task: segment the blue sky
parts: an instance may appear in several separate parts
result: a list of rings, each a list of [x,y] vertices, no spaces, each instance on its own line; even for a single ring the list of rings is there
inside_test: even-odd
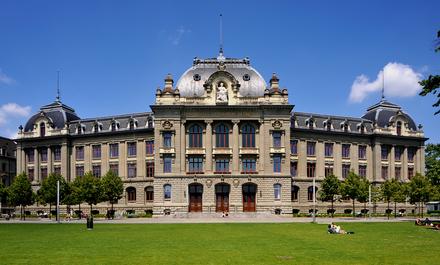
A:
[[[171,73],[176,81],[191,64],[194,57],[214,57],[218,54],[219,36],[219,13],[223,14],[224,43],[225,55],[229,57],[250,57],[252,66],[268,81],[273,71],[279,75],[281,85],[289,90],[289,99],[297,111],[361,117],[368,107],[380,99],[381,70],[385,67],[386,96],[389,101],[399,104],[419,123],[423,124],[426,136],[433,142],[440,143],[439,116],[433,116],[434,95],[424,98],[417,95],[417,80],[431,73],[440,73],[440,53],[433,52],[436,33],[440,28],[440,1],[181,1],[157,1],[153,3],[145,1],[13,1],[0,0],[0,135],[9,137],[15,134],[19,125],[26,123],[27,118],[41,106],[52,102],[56,95],[56,70],[61,69],[61,101],[74,108],[82,118],[148,111],[154,102],[155,89],[163,84],[164,75]]]

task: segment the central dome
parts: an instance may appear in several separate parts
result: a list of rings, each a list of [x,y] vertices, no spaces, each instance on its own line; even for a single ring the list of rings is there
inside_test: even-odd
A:
[[[248,58],[241,59],[225,58],[222,56],[217,57],[219,58],[201,59],[195,58],[193,62],[193,66],[186,71],[180,78],[177,83],[176,87],[179,91],[182,97],[200,97],[204,95],[205,91],[204,84],[213,74],[219,71],[228,72],[237,80],[240,85],[239,90],[239,95],[243,97],[257,97],[264,96],[264,92],[266,88],[266,83],[262,76],[253,68],[250,66],[250,62]]]

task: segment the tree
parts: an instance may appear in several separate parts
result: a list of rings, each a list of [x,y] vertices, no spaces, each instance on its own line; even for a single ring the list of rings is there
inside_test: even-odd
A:
[[[433,107],[439,107],[440,105],[440,93],[436,94],[439,91],[437,91],[440,86],[440,75],[428,75],[430,76],[426,79],[419,82],[422,87],[422,90],[419,95],[424,96],[425,96],[431,93],[434,95],[437,94],[437,99],[437,100],[433,105]],[[439,52],[440,50],[440,31],[437,32],[437,37],[435,47],[435,52]],[[437,110],[434,115],[440,114],[440,110]]]
[[[105,201],[109,201],[111,204],[111,215],[113,219],[113,209],[114,203],[115,203],[120,199],[122,198],[123,190],[123,183],[120,177],[117,175],[112,171],[108,171],[101,181],[102,185],[103,193],[103,200]]]
[[[35,195],[32,189],[32,186],[25,173],[16,176],[11,186],[9,187],[8,192],[9,201],[12,205],[16,206],[20,205],[20,215],[21,219],[25,219],[24,213],[25,207],[34,203]]]
[[[90,213],[92,216],[92,205],[96,205],[98,203],[103,201],[103,191],[100,179],[93,176],[93,175],[90,171],[83,176],[82,181],[82,187],[81,191],[84,201],[88,203],[90,207]]]
[[[352,200],[352,205],[353,217],[355,217],[355,200],[358,198],[360,189],[361,181],[359,176],[352,171],[351,171],[346,179],[342,182],[341,189],[341,194],[344,198],[348,198]]]
[[[46,179],[44,179],[42,183],[40,188],[37,193],[39,199],[38,200],[44,204],[49,204],[50,211],[49,216],[51,216],[51,207],[52,205],[56,205],[57,201],[57,183],[59,180],[60,184],[60,202],[63,200],[66,195],[66,189],[67,187],[65,179],[59,174],[55,173],[51,173]]]
[[[430,181],[424,176],[419,173],[417,173],[411,180],[408,185],[408,193],[410,200],[411,203],[418,203],[419,207],[419,213],[420,215],[420,210],[421,208],[422,218],[423,216],[423,204],[427,202],[430,198],[433,192],[433,190]]]
[[[331,203],[331,216],[333,219],[334,211],[334,203],[336,199],[336,194],[337,196],[340,192],[341,181],[335,176],[333,175],[328,175],[330,176],[326,176],[321,184],[321,190],[319,191],[320,199],[323,201],[330,201]]]
[[[390,179],[388,179],[382,184],[380,188],[382,197],[387,204],[387,215],[389,220],[390,214],[390,202],[394,200],[398,193],[400,188],[400,183],[395,179],[388,180]]]
[[[402,203],[406,202],[408,191],[407,185],[404,183],[398,182],[397,185],[395,192],[393,195],[394,209],[394,216],[396,219],[397,215],[397,203]]]
[[[68,182],[66,193],[66,195],[63,201],[64,204],[69,205],[78,205],[79,215],[80,220],[81,218],[81,205],[84,201],[83,188],[83,181],[82,177],[76,177],[74,181],[69,183]]]
[[[440,144],[429,144],[426,146],[425,153],[426,177],[431,181],[431,184],[436,185],[440,185]]]
[[[357,199],[359,202],[364,204],[364,210],[363,212],[365,216],[367,212],[365,211],[366,207],[366,203],[368,202],[370,194],[369,192],[370,190],[370,182],[365,178],[360,178],[359,187],[359,192],[357,198]]]

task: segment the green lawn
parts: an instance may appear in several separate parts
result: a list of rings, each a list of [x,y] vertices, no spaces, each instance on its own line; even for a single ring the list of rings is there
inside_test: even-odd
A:
[[[280,224],[95,224],[95,230],[87,231],[84,224],[0,224],[0,264],[383,264],[438,264],[440,247],[440,231],[417,227],[412,223],[352,223],[342,224],[347,231],[355,231],[355,235],[331,235],[326,233],[326,225],[304,223]]]

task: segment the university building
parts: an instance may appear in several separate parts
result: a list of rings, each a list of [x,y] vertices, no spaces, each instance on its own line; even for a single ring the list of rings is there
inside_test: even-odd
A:
[[[152,211],[156,215],[193,212],[213,213],[227,211],[231,213],[254,212],[288,214],[294,212],[308,213],[313,201],[313,178],[316,178],[316,191],[320,190],[320,183],[326,175],[334,174],[343,180],[351,170],[376,184],[391,178],[407,181],[418,172],[424,172],[424,135],[422,129],[402,108],[383,99],[369,108],[361,118],[297,112],[288,101],[288,90],[280,86],[278,77],[274,73],[268,83],[251,65],[249,59],[225,58],[221,51],[217,58],[203,59],[195,58],[192,65],[175,83],[171,75],[166,75],[164,87],[156,90],[156,99],[149,112],[83,119],[76,114],[74,109],[63,104],[58,97],[54,103],[42,107],[19,131],[17,150],[17,171],[26,173],[36,189],[51,172],[58,172],[70,182],[90,171],[98,178],[111,169],[124,180],[124,197],[114,206],[121,210]],[[350,201],[335,204],[339,213],[350,206]],[[318,202],[318,210],[324,213],[329,207],[329,203]],[[97,208],[105,211],[110,205],[102,202]]]

